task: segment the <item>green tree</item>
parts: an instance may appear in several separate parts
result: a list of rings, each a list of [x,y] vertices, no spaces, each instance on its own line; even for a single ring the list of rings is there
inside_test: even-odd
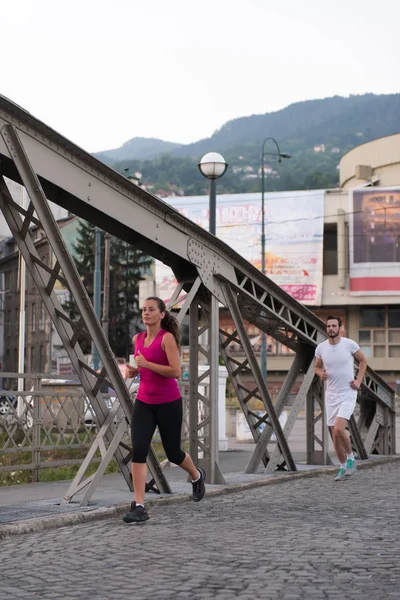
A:
[[[139,282],[152,263],[152,258],[130,244],[115,237],[111,237],[110,281],[109,342],[115,355],[126,357],[129,353],[132,335],[140,327],[139,290]],[[80,219],[75,245],[74,258],[79,274],[91,300],[93,303],[93,276],[95,264],[95,226]],[[74,298],[70,298],[68,302],[64,303],[63,308],[74,321],[78,320],[79,314]],[[102,235],[101,250],[101,266],[102,278],[104,273],[104,235]],[[84,352],[89,353],[91,349],[88,343],[84,341],[80,344]],[[103,289],[101,295],[103,301]]]

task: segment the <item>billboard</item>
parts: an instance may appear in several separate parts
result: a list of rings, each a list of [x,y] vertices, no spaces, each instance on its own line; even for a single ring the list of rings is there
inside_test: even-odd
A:
[[[324,190],[313,190],[269,193],[265,194],[264,210],[265,216],[265,274],[297,300],[309,306],[320,305],[322,290],[323,240]],[[222,195],[217,197],[216,222],[216,235],[257,268],[261,269],[261,193],[248,194]],[[209,220],[209,200],[208,196],[166,198],[165,200],[181,213],[202,227],[208,230]],[[170,268],[156,261],[156,279],[158,294],[166,300],[171,296],[176,283]]]
[[[400,294],[400,188],[369,188],[360,190],[355,190],[350,193],[350,293],[354,295],[395,295]]]

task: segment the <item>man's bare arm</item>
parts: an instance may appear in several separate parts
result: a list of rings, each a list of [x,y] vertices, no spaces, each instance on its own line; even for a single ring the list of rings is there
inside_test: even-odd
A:
[[[316,357],[315,360],[315,372],[322,380],[326,380],[327,378],[327,374],[325,369],[323,365],[323,362],[321,358]]]
[[[350,387],[357,390],[359,389],[366,371],[367,365],[367,359],[364,353],[360,349],[355,352],[353,356],[358,360],[359,364],[359,368],[357,376],[351,383],[350,381]]]

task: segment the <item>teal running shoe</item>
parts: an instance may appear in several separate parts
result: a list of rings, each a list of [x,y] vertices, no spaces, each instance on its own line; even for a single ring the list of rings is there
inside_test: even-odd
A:
[[[353,459],[348,459],[347,462],[346,470],[345,471],[345,475],[348,476],[355,474],[357,470],[356,461]]]
[[[344,467],[341,467],[336,477],[335,476],[335,481],[339,481],[344,479],[345,478],[346,470]]]

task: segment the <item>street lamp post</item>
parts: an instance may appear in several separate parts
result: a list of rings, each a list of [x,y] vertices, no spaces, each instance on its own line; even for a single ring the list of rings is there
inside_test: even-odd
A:
[[[219,438],[218,413],[219,355],[219,306],[218,299],[212,295],[210,306],[209,349],[210,374],[209,379],[210,421],[210,462],[208,466],[210,483],[224,483],[223,477],[219,469],[218,464]],[[206,154],[201,160],[198,166],[203,176],[207,177],[210,181],[209,206],[209,230],[214,236],[216,233],[216,180],[224,175],[227,169],[228,165],[220,154],[212,152]]]
[[[265,273],[265,197],[265,186],[264,157],[267,155],[278,157],[279,164],[283,158],[287,159],[291,158],[291,155],[286,153],[281,152],[278,142],[272,137],[268,137],[264,139],[262,146],[261,159],[261,240],[261,270],[264,275]],[[266,336],[265,332],[262,330],[261,337],[261,370],[262,376],[265,382],[267,381],[267,359]],[[275,144],[277,152],[265,152],[265,145],[267,141],[271,141]]]
[[[209,203],[209,230],[214,236],[216,233],[216,180],[223,176],[227,170],[228,166],[221,154],[214,152],[210,152],[203,156],[203,157],[198,165],[199,169],[203,176],[204,176],[210,180]]]

